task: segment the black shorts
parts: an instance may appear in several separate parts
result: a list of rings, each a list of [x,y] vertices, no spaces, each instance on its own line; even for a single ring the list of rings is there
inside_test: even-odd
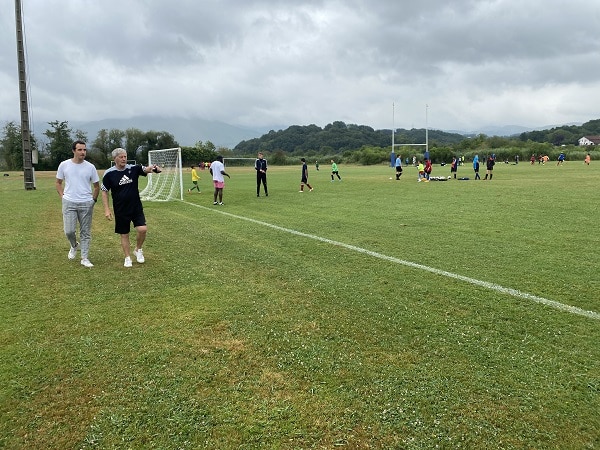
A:
[[[131,215],[125,215],[115,216],[115,233],[120,234],[129,234],[130,230],[131,223],[133,223],[134,227],[147,225],[146,224],[145,216],[143,210],[138,210],[135,214]]]

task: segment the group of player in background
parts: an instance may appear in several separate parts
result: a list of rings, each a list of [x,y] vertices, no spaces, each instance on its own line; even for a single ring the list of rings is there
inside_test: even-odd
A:
[[[431,161],[428,157],[426,152],[424,162],[413,157],[413,166],[417,167],[418,175],[417,182],[423,181],[438,180],[444,181],[451,178],[457,179],[458,166],[464,164],[464,158],[453,157],[450,167],[451,176],[447,177],[431,177],[432,167]],[[492,180],[494,167],[496,163],[496,155],[492,154],[487,157],[485,162],[486,166],[486,172],[484,180]],[[396,180],[399,180],[403,172],[402,157],[398,155],[395,160]],[[479,173],[480,167],[479,156],[475,155],[473,159],[473,168],[475,176],[474,180],[481,180]],[[549,161],[548,155],[540,155],[536,158],[534,153],[530,159],[532,166],[537,159],[539,164],[544,164]],[[557,159],[557,165],[561,165],[565,162],[566,158],[565,154],[561,152]],[[591,161],[591,157],[588,152],[584,160],[584,164],[589,165]],[[515,158],[515,164],[518,164],[519,159],[518,154]],[[459,180],[469,180],[469,177],[463,177]],[[508,159],[504,162],[508,165]]]
[[[222,200],[224,184],[224,176],[231,177],[224,171],[223,156],[218,156],[214,162],[201,164],[200,167],[207,167],[211,173],[214,188],[213,199],[213,205],[218,205],[222,206],[224,204]],[[255,161],[254,168],[256,172],[256,195],[260,198],[261,184],[264,190],[264,194],[268,197],[267,176],[266,177],[268,168],[267,163],[262,152],[259,152]],[[305,185],[312,192],[313,188],[308,181],[308,165],[305,158],[301,158],[302,168],[300,187],[299,192],[304,192]],[[192,186],[188,190],[188,194],[195,190],[201,193],[199,183],[200,177],[196,169],[197,165],[191,165],[191,174]],[[342,181],[337,164],[332,158],[331,160],[331,181],[334,182],[336,176],[338,181]],[[319,169],[318,160],[315,164],[318,171]]]

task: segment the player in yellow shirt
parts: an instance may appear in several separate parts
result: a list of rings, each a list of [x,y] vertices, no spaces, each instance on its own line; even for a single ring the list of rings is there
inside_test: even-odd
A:
[[[422,161],[420,159],[417,167],[418,169],[418,182],[420,182],[424,179],[425,179],[424,165]]]
[[[199,187],[198,182],[200,178],[196,170],[196,166],[192,165],[191,168],[191,175],[193,186],[191,189],[188,189],[188,193],[191,193],[192,190],[197,189],[199,194],[201,191]]]

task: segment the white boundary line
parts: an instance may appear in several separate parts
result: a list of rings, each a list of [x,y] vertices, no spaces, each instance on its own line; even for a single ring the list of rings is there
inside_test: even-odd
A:
[[[510,288],[493,283],[475,279],[439,269],[389,256],[352,245],[283,227],[254,219],[229,213],[215,207],[208,207],[185,201],[183,203],[234,218],[246,221],[280,231],[326,243],[371,256],[380,259],[389,261],[394,263],[448,277],[514,297],[539,303],[559,310],[594,319],[600,320],[600,313],[579,308]]]

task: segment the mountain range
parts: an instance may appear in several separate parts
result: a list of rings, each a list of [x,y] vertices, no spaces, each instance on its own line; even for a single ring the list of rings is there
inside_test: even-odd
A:
[[[69,126],[73,131],[80,130],[86,133],[89,141],[93,141],[100,130],[104,129],[108,130],[117,129],[125,131],[130,128],[135,128],[144,131],[164,131],[173,135],[178,143],[183,146],[192,146],[199,141],[205,142],[209,141],[218,147],[233,148],[242,141],[260,137],[275,128],[255,129],[232,125],[221,121],[214,121],[198,118],[165,117],[153,116],[138,116],[124,119],[117,118],[86,122],[80,121],[69,122]],[[528,127],[516,125],[496,126],[483,127],[477,131],[454,130],[439,130],[469,136],[483,134],[490,136],[513,136],[525,132],[549,129],[560,126],[569,125],[581,125],[579,122],[559,125],[550,125],[546,127]],[[42,135],[45,130],[49,128],[47,123],[38,123],[35,127],[37,135]],[[276,129],[284,129],[287,127],[279,127]]]
[[[441,130],[447,132],[461,134],[467,136],[472,136],[482,134],[489,136],[494,136],[507,137],[519,135],[525,132],[545,130],[549,130],[554,128],[566,126],[579,126],[583,124],[573,122],[571,123],[556,125],[550,125],[539,127],[528,127],[517,125],[493,126],[487,126],[480,129],[471,131],[457,130]]]
[[[69,127],[74,131],[79,130],[85,132],[89,141],[93,141],[101,129],[109,130],[116,129],[124,131],[131,128],[135,128],[144,132],[149,131],[167,132],[173,135],[180,146],[193,146],[199,141],[205,142],[209,141],[218,147],[234,148],[241,141],[261,136],[270,130],[260,130],[231,125],[223,122],[198,119],[175,117],[143,116],[138,116],[124,119],[117,118],[86,122],[82,121],[68,121]],[[35,124],[36,135],[42,135],[49,127],[47,123],[43,122]]]

